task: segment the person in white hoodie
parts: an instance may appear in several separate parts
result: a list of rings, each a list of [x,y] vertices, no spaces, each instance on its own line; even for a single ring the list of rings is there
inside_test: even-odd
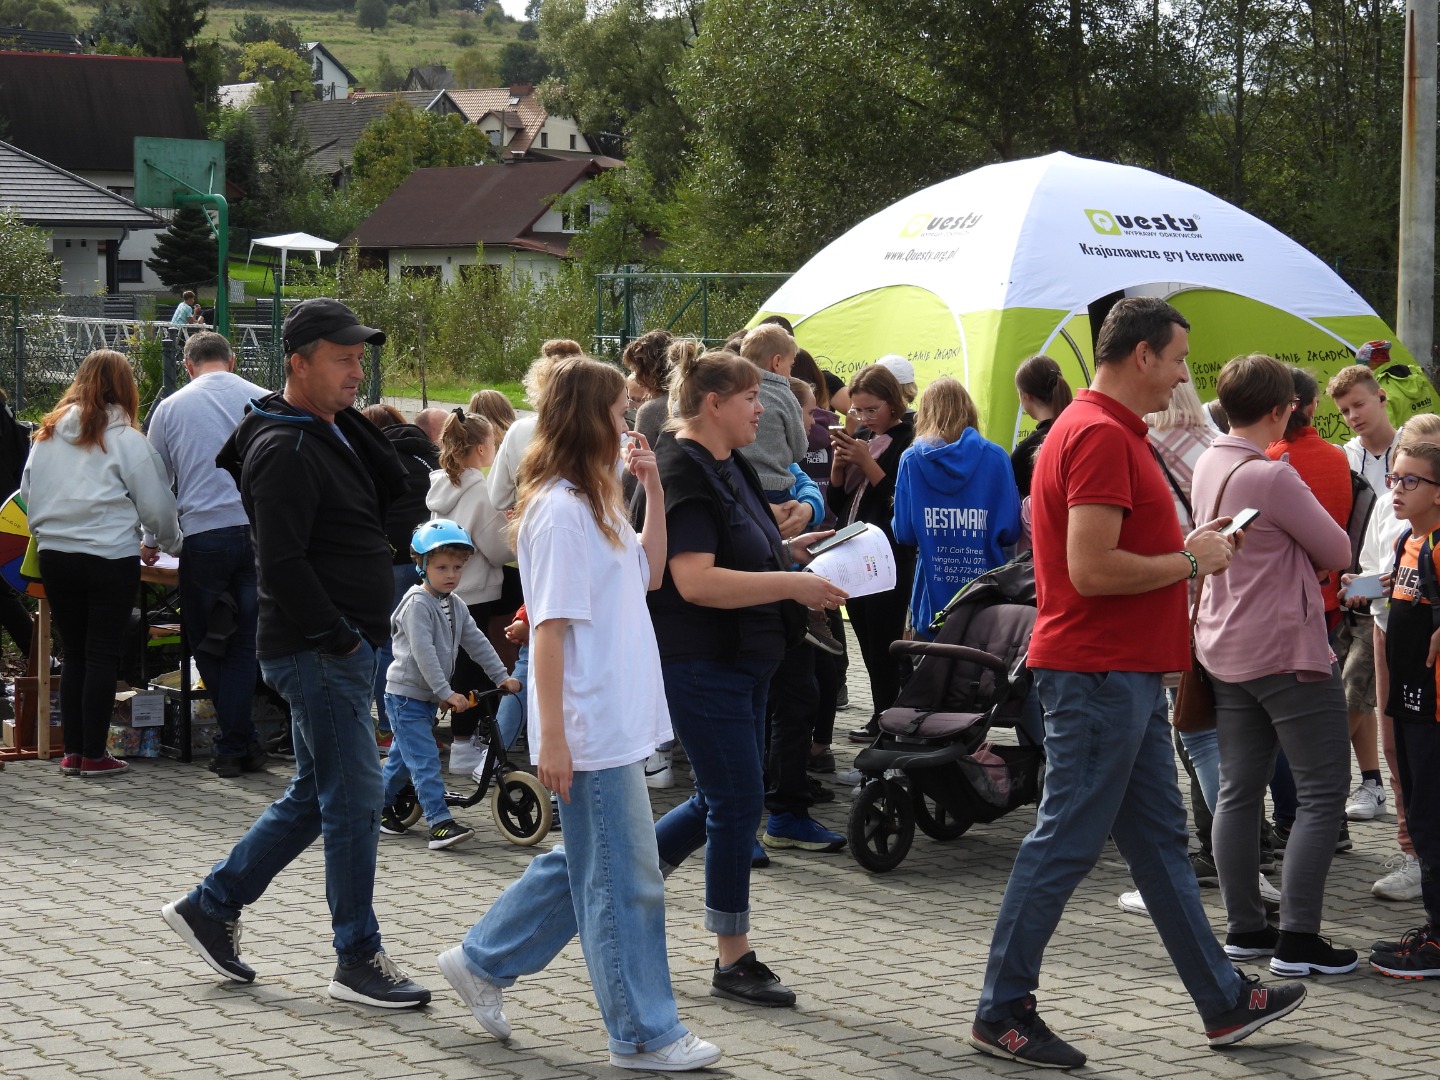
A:
[[[142,527],[155,535],[160,549],[177,554],[182,544],[176,503],[159,456],[135,425],[140,395],[128,358],[116,351],[101,349],[88,354],[58,405],[42,419],[21,479],[20,494],[26,505],[30,530],[36,542],[41,574],[65,658],[61,676],[61,711],[64,752],[60,766],[62,774],[101,779],[124,771],[127,765],[107,754],[106,744],[122,643],[139,584]]]
[[[493,615],[500,614],[504,564],[514,558],[506,533],[506,515],[492,503],[484,471],[496,458],[494,430],[486,418],[456,408],[443,424],[439,440],[441,468],[432,473],[426,504],[434,517],[452,519],[474,539],[476,552],[467,562],[454,594],[466,607],[478,626],[485,628]],[[473,742],[479,711],[452,714],[452,744],[447,771],[456,775],[469,775],[481,762],[482,748]],[[467,653],[460,654],[452,681],[458,693],[490,689],[493,684]]]

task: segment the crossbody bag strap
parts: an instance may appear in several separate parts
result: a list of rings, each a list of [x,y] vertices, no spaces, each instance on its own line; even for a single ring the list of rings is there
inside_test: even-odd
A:
[[[1211,511],[1205,520],[1210,521],[1215,519],[1225,491],[1231,479],[1241,466],[1253,460],[1265,461],[1269,459],[1261,455],[1252,454],[1235,463],[1225,476],[1214,500]],[[1190,617],[1190,631],[1193,639],[1194,632],[1198,617],[1201,595],[1203,591],[1205,578],[1201,577],[1198,583]],[[1199,522],[1193,522],[1197,527]]]

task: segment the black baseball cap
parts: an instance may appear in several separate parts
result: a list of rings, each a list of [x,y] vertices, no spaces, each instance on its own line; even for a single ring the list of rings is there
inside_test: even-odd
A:
[[[363,325],[349,307],[337,300],[328,298],[316,298],[303,301],[291,309],[286,316],[282,328],[282,345],[287,356],[299,348],[320,339],[347,346],[362,343],[383,344],[387,336],[383,331]]]

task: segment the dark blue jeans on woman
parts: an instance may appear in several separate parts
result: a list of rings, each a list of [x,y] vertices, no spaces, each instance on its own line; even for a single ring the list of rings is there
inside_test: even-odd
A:
[[[63,647],[64,661],[60,680],[62,732],[65,753],[96,759],[105,756],[123,639],[129,628],[138,593],[141,567],[137,554],[121,559],[107,559],[84,553],[44,550],[39,551],[39,565],[56,631]]]
[[[215,708],[220,731],[215,742],[215,757],[240,757],[259,739],[252,717],[253,699],[259,672],[256,650],[258,615],[257,575],[248,525],[206,531],[184,537],[180,561],[181,612],[191,653]],[[231,631],[219,641],[206,641],[223,593],[233,601]]]
[[[749,884],[752,857],[765,794],[763,774],[766,707],[770,678],[776,667],[775,659],[726,662],[696,660],[662,664],[671,724],[687,754],[695,774],[695,793],[655,823],[661,868],[668,872],[704,844],[706,892],[704,927],[720,936],[735,936],[749,931]]]

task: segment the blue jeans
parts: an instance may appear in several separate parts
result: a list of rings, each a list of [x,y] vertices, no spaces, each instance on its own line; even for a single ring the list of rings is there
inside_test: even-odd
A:
[[[543,970],[578,932],[589,974],[613,1052],[625,1054],[653,1051],[682,1038],[688,1030],[680,1023],[671,986],[666,947],[664,893],[642,760],[625,766],[593,772],[574,772],[570,802],[564,808],[565,842],[533,859],[517,882],[507,888],[465,938],[462,951],[477,975],[501,987],[510,987],[517,978]]]
[[[688,661],[662,664],[672,726],[694,768],[696,790],[689,799],[666,814],[655,826],[661,864],[667,869],[675,867],[704,844],[705,848],[706,901],[705,929],[725,937],[749,932],[749,882],[757,829],[765,796],[763,773],[766,709],[770,677],[779,660],[723,662]]]
[[[503,696],[499,702],[496,721],[503,743],[507,750],[513,746],[520,731],[526,724],[526,685],[528,681],[528,669],[529,649],[528,643],[520,646],[515,664],[511,676],[521,683],[522,688],[520,693]]]
[[[1124,857],[1165,946],[1202,1018],[1213,1018],[1235,1006],[1242,983],[1211,930],[1188,857],[1186,819],[1178,785],[1165,699],[1159,674],[1119,672],[1091,674],[1038,669],[1035,678],[1045,716],[1047,762],[1043,795],[1035,826],[1022,843],[1000,909],[976,1015],[991,1022],[1010,1015],[1008,1006],[1037,989],[1042,956],[1072,893],[1097,862],[1109,835]]]
[[[1194,769],[1206,807],[1213,815],[1218,795],[1220,779],[1220,753],[1217,733],[1215,727],[1205,730],[1179,733],[1182,743]]]
[[[370,716],[374,651],[364,640],[346,657],[309,650],[259,662],[266,682],[285,698],[291,709],[296,755],[296,774],[283,796],[267,808],[230,853],[220,861],[189,896],[211,917],[224,920],[238,918],[244,906],[254,903],[280,872],[322,835],[324,845],[326,896],[331,910],[335,949],[342,963],[351,964],[368,959],[382,944],[372,904],[382,795],[380,767]]]
[[[248,525],[206,531],[185,537],[180,558],[180,608],[189,647],[215,709],[219,730],[214,749],[217,757],[241,757],[259,737],[252,719],[253,699],[258,672],[256,649],[258,606],[255,560]],[[213,610],[221,593],[228,593],[235,603],[234,626],[219,655],[204,648]]]
[[[385,806],[391,804],[407,782],[412,783],[426,820],[432,827],[453,817],[445,799],[445,787],[441,779],[439,754],[434,735],[436,704],[386,692],[384,696],[393,729],[394,739],[382,770]]]
[[[388,635],[376,652],[376,663],[373,693],[376,711],[376,725],[379,732],[384,733],[393,730],[387,713],[385,685],[388,668],[393,659],[393,649],[391,640]],[[420,582],[414,563],[392,565],[394,591],[392,605],[392,614],[409,588]]]

